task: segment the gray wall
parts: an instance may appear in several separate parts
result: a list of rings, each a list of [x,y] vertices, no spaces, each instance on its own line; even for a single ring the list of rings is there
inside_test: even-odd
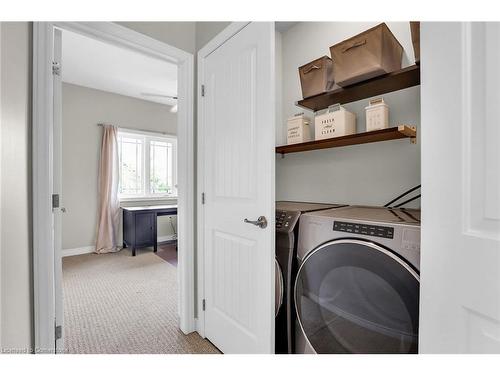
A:
[[[121,25],[143,34],[147,35],[170,45],[191,53],[194,53],[196,49],[195,45],[196,22],[117,22]]]
[[[102,130],[97,124],[104,122],[127,128],[164,132],[171,134],[176,134],[177,124],[177,115],[170,112],[169,106],[75,85],[63,83],[63,204],[67,211],[63,217],[63,249],[68,249],[91,246],[95,244],[98,198],[97,185],[98,167]],[[168,216],[161,216],[158,223],[158,237],[171,236],[173,233]],[[135,205],[175,203],[175,199],[151,202],[124,202],[123,205]],[[174,215],[173,222],[176,227],[176,219]]]
[[[230,24],[232,22],[196,22],[196,26],[195,41],[196,51],[198,51],[215,36]]]
[[[420,183],[420,144],[413,145],[406,139],[401,140],[286,155],[283,160],[280,155],[276,157],[276,199],[315,201],[378,205],[383,204],[399,193]],[[278,37],[282,41],[277,44],[277,59],[282,61],[281,69],[278,65],[277,71],[282,77],[277,92],[282,92],[282,96],[277,98],[278,108],[281,100],[281,109],[277,116],[277,145],[286,144],[286,119],[297,113],[304,112],[312,118],[312,113],[298,107],[294,103],[302,98],[297,67],[324,55],[330,56],[329,47],[376,24],[372,22],[330,22],[304,22],[295,25]],[[420,125],[420,87],[415,87],[383,96],[390,108],[390,126],[401,124]],[[413,64],[414,58],[409,26],[408,22],[388,22],[389,26],[404,48],[403,67]],[[357,113],[357,132],[365,131],[365,115],[364,111],[369,99],[345,105],[348,110]],[[419,206],[418,200],[414,206]]]
[[[0,347],[4,349],[29,350],[32,345],[32,280],[31,276],[32,250],[31,222],[32,218],[31,193],[31,24],[23,22],[17,23],[2,22],[1,27],[1,127],[0,150],[0,262],[0,286],[1,328]]]

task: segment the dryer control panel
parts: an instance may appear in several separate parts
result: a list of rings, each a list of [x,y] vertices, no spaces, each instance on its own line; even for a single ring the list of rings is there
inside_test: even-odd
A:
[[[394,239],[394,228],[386,226],[372,225],[356,223],[339,221],[334,221],[333,228],[334,231],[338,231],[356,234],[361,234],[370,236],[381,237],[390,239]]]
[[[293,231],[297,223],[300,216],[300,212],[292,211],[288,211],[276,210],[276,232],[289,233]]]

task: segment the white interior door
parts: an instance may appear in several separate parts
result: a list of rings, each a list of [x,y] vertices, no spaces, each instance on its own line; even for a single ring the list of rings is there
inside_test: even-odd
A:
[[[53,210],[54,218],[54,252],[55,312],[55,342],[56,352],[63,352],[64,348],[63,331],[63,298],[62,275],[62,219],[61,215],[64,209],[62,205],[62,101],[62,83],[61,79],[62,71],[61,61],[62,53],[62,33],[60,29],[54,29],[54,55],[53,60],[54,64],[53,73],[53,134],[53,194],[59,197],[59,202],[55,202]]]
[[[223,353],[274,353],[274,165],[275,161],[274,90],[274,25],[270,23],[250,23],[216,49],[203,60],[201,68],[205,93],[201,105],[203,147],[205,196],[204,215],[205,292],[205,334]],[[257,221],[259,217],[265,217],[268,226],[258,226],[243,220]]]
[[[420,351],[426,353],[500,353],[500,153],[498,145],[500,138],[500,72],[500,23],[423,23],[421,32],[422,80],[421,90],[422,116],[422,223]]]

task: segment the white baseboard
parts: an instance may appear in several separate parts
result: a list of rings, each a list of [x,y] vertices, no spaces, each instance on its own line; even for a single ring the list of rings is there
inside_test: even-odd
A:
[[[85,246],[76,248],[64,249],[62,251],[62,257],[65,257],[79,255],[84,254],[93,253],[95,249],[95,245],[91,245],[89,246]],[[176,235],[168,235],[164,236],[158,236],[157,239],[158,243],[162,242],[171,241],[176,239]]]
[[[171,241],[176,239],[176,236],[174,235],[169,235],[165,236],[159,236],[157,237],[157,241],[158,243],[162,242]]]
[[[84,254],[93,253],[95,249],[95,246],[90,245],[92,246],[77,247],[79,248],[63,249],[62,252],[62,257],[65,257],[79,255]]]

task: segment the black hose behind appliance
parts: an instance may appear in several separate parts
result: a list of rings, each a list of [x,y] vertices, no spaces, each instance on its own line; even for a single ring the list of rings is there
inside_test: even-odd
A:
[[[422,188],[420,184],[408,190],[384,205],[384,207],[389,207],[393,204],[401,199],[406,197],[406,196],[420,188]],[[395,207],[400,207],[417,199],[421,197],[421,194],[419,194],[414,197],[408,199],[394,206]]]

